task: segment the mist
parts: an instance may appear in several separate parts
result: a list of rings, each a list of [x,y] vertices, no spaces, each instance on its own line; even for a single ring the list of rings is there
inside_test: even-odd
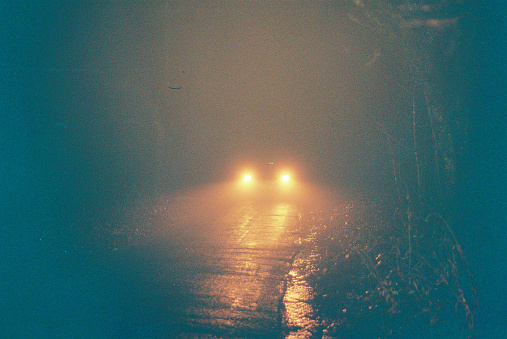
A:
[[[36,101],[28,104],[44,108],[50,114],[34,115],[39,124],[37,133],[53,135],[46,149],[66,166],[76,167],[77,180],[96,187],[107,185],[167,190],[219,181],[227,177],[233,164],[243,161],[293,161],[299,163],[314,180],[350,187],[377,183],[386,184],[382,176],[390,171],[382,150],[387,144],[370,116],[382,116],[387,109],[394,109],[390,91],[398,92],[395,67],[391,68],[366,30],[348,17],[351,5],[344,3],[265,3],[249,2],[220,3],[212,2],[160,2],[137,5],[118,2],[102,5],[55,5],[38,13],[39,20],[29,24],[49,26],[39,37],[49,42],[49,47],[26,56],[27,72],[36,72],[42,84],[18,83],[19,88],[40,86]],[[372,66],[381,61],[385,66],[378,68]]]
[[[105,328],[114,332],[129,289],[141,280],[149,286],[157,273],[145,270],[143,259],[164,258],[169,270],[187,244],[182,239],[203,239],[214,231],[206,227],[247,201],[260,205],[258,214],[276,211],[265,207],[279,198],[291,206],[284,211],[288,220],[298,213],[296,205],[308,211],[338,204],[347,210],[347,197],[386,198],[396,215],[418,213],[419,222],[435,211],[454,221],[455,233],[481,269],[481,280],[493,284],[486,300],[495,301],[505,275],[505,208],[504,67],[501,60],[505,25],[499,12],[471,1],[413,3],[361,1],[186,1],[33,2],[1,4],[0,67],[0,162],[0,214],[3,222],[1,266],[8,277],[0,284],[1,294],[10,296],[3,311],[16,319],[12,334],[35,334],[26,328],[25,315],[45,333],[60,334],[49,326],[48,318],[70,308],[76,312],[70,317],[93,337]],[[276,193],[264,188],[239,200],[237,181],[245,167],[260,168],[290,166],[299,185],[289,194]],[[131,243],[124,241],[124,258],[118,259],[112,231],[125,230],[140,237],[140,253],[131,252]],[[152,215],[168,214],[175,219],[152,222]],[[501,314],[503,306],[490,303],[489,312]],[[132,314],[146,305],[133,300]],[[490,269],[496,278],[487,280]],[[142,226],[155,228],[142,233]]]

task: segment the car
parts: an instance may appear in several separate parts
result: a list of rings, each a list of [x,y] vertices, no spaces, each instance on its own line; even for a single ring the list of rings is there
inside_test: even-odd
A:
[[[289,166],[281,163],[271,162],[267,162],[254,165],[241,166],[236,175],[236,180],[242,196],[255,197],[261,199],[286,197],[294,193],[297,185],[295,170]]]
[[[282,183],[286,183],[290,182],[291,178],[291,174],[289,170],[285,168],[277,166],[272,162],[267,163],[269,164],[255,168],[251,168],[243,170],[241,174],[242,181],[245,183],[253,183],[253,182],[266,184],[275,182]]]

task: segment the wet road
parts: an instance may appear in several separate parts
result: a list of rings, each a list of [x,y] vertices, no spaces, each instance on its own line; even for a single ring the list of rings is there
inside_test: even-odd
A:
[[[185,312],[191,329],[208,333],[244,336],[263,336],[278,335],[282,333],[281,325],[284,293],[286,288],[286,275],[290,268],[295,253],[294,241],[298,218],[298,211],[295,206],[285,203],[275,203],[267,205],[244,205],[214,225],[214,236],[208,237],[193,246],[206,258],[206,268],[196,275],[191,283],[195,294],[194,301]]]
[[[123,252],[121,265],[134,267],[136,291],[119,331],[124,336],[206,338],[210,337],[273,338],[302,338],[309,337],[308,329],[315,325],[312,319],[312,290],[304,279],[306,268],[299,254],[302,240],[301,206],[293,202],[280,200],[264,202],[246,200],[229,204],[210,203],[209,196],[199,200],[194,197],[186,197],[175,203],[162,202],[155,210],[159,216],[148,224],[144,233],[129,250]]]

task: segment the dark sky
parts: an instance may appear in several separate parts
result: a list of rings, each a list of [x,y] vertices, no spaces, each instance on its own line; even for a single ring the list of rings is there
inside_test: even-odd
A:
[[[6,110],[17,105],[22,114],[4,123],[17,124],[19,129],[40,137],[31,141],[36,156],[53,158],[54,170],[99,188],[105,185],[176,187],[218,180],[229,174],[231,165],[246,159],[260,162],[290,160],[300,163],[310,176],[326,182],[348,181],[350,185],[373,180],[387,167],[376,147],[383,147],[383,137],[369,117],[392,108],[396,68],[388,69],[393,61],[378,53],[379,47],[367,30],[348,16],[352,5],[347,2],[176,1],[150,1],[144,2],[114,1],[98,5],[76,2],[31,3],[3,5],[2,11],[5,15],[3,41],[7,48],[1,56]]]

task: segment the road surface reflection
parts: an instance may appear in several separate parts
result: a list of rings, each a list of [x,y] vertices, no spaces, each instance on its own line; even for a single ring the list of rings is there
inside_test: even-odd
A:
[[[214,226],[219,234],[207,246],[203,246],[204,251],[209,250],[207,257],[207,266],[210,271],[199,273],[194,282],[198,301],[187,310],[191,327],[201,331],[244,336],[277,334],[281,333],[280,314],[280,305],[285,287],[285,276],[290,266],[294,249],[294,240],[293,233],[298,220],[298,211],[295,205],[284,203],[263,204],[245,204],[236,211],[220,219]]]
[[[147,252],[136,265],[144,287],[144,295],[157,300],[158,308],[151,316],[162,333],[176,334],[180,337],[225,337],[268,338],[277,337],[300,338],[309,337],[317,325],[312,318],[314,311],[312,307],[313,292],[306,280],[310,268],[306,259],[308,255],[299,253],[304,230],[301,220],[303,202],[292,199],[239,199],[232,187],[224,185],[197,190],[162,200],[155,206],[142,248]],[[147,300],[134,307],[131,317],[152,307]],[[309,199],[315,200],[317,196],[308,194]],[[139,257],[139,251],[134,256]]]
[[[313,297],[313,288],[308,283],[306,279],[307,275],[300,270],[307,265],[300,259],[293,263],[293,267],[289,274],[289,280],[287,283],[287,288],[283,300],[283,304],[285,309],[284,320],[285,325],[290,331],[286,338],[311,338],[313,330],[318,326],[318,322],[313,317],[314,309],[312,305]]]

